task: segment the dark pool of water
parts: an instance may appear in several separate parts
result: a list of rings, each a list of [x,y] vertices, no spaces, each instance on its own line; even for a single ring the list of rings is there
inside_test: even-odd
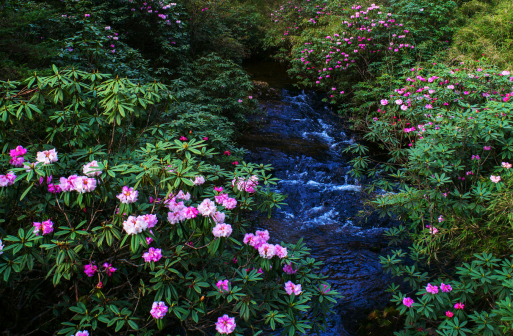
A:
[[[279,93],[272,99],[261,99],[261,105],[268,114],[252,119],[260,127],[249,130],[240,137],[239,143],[249,150],[246,161],[269,164],[275,168],[274,175],[280,179],[276,191],[288,195],[286,206],[276,212],[272,219],[262,221],[262,228],[269,230],[275,242],[283,241],[293,243],[303,236],[314,257],[324,262],[323,272],[329,276],[332,284],[345,297],[338,302],[335,315],[329,321],[330,329],[325,335],[355,335],[361,320],[369,310],[383,307],[388,303],[390,296],[384,292],[391,280],[383,271],[379,263],[379,256],[388,252],[387,243],[383,237],[383,232],[392,225],[391,220],[370,216],[360,218],[356,215],[363,209],[363,201],[367,198],[360,183],[349,175],[350,166],[349,159],[340,152],[355,141],[354,137],[344,126],[343,120],[333,113],[331,109],[320,102],[320,96],[291,89],[292,81],[287,78],[283,68],[280,64],[269,62],[252,64],[244,67],[256,80],[268,82]]]

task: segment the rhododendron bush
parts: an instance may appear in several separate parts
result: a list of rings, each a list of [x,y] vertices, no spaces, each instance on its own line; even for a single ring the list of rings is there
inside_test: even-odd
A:
[[[394,66],[399,66],[402,54],[410,54],[415,47],[413,41],[409,36],[409,31],[387,7],[373,3],[365,4],[356,3],[351,6],[344,2],[334,1],[303,1],[288,2],[272,13],[272,19],[278,27],[284,30],[283,37],[272,39],[270,43],[287,46],[287,41],[291,46],[290,54],[286,58],[291,61],[292,69],[288,72],[299,80],[299,84],[328,92],[328,100],[334,103],[343,99],[352,82],[363,80],[376,76],[375,72],[379,66],[381,71],[394,72]]]
[[[150,336],[157,328],[172,332],[247,334],[278,328],[288,334],[322,330],[338,295],[319,272],[320,264],[310,257],[304,243],[288,244],[276,242],[270,232],[257,228],[258,217],[283,204],[284,196],[270,191],[269,187],[277,182],[269,172],[272,167],[242,162],[244,151],[232,147],[229,131],[218,125],[224,118],[202,111],[186,111],[168,86],[158,83],[139,83],[95,72],[90,73],[54,68],[52,77],[35,76],[20,82],[1,82],[0,129],[3,145],[0,182],[2,224],[0,230],[0,272],[3,306],[2,326],[20,333],[42,330],[68,335],[107,334],[123,332]]]
[[[450,66],[434,64],[428,69],[414,67],[403,79],[403,84],[379,100],[364,122],[367,128],[366,138],[377,143],[390,154],[386,163],[369,154],[369,148],[361,144],[352,145],[347,151],[355,153],[353,173],[357,176],[381,177],[370,185],[369,191],[380,191],[374,202],[380,212],[398,215],[406,224],[391,229],[386,234],[393,245],[410,239],[413,243],[408,254],[399,249],[380,262],[395,276],[403,277],[412,291],[403,295],[404,290],[392,285],[390,291],[396,294],[393,300],[407,316],[404,335],[415,335],[425,333],[426,328],[435,328],[444,335],[469,334],[498,335],[511,333],[512,312],[506,308],[512,297],[510,260],[494,259],[490,253],[502,258],[508,257],[511,253],[511,172],[513,158],[511,116],[512,78],[510,72],[492,67],[482,60]],[[465,263],[458,267],[462,260],[478,258],[470,265]],[[484,300],[488,292],[491,296]]]

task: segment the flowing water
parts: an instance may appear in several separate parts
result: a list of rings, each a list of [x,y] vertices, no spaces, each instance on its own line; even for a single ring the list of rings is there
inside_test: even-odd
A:
[[[316,94],[292,90],[283,70],[274,63],[260,63],[245,67],[255,80],[267,82],[275,90],[262,91],[258,97],[267,115],[253,118],[252,123],[261,126],[246,131],[238,142],[250,151],[245,160],[257,163],[271,164],[275,169],[273,174],[280,179],[275,191],[288,195],[287,205],[275,212],[272,219],[262,221],[261,229],[268,229],[274,242],[285,241],[293,244],[302,236],[315,258],[324,261],[323,272],[328,275],[332,284],[345,298],[340,299],[326,335],[355,335],[360,321],[368,310],[385,307],[390,297],[385,291],[391,279],[384,274],[379,263],[379,257],[388,251],[387,244],[382,234],[391,223],[376,216],[358,217],[358,212],[362,210],[365,197],[360,182],[348,175],[351,168],[348,157],[340,152],[355,141],[354,137],[344,126],[343,120],[334,114],[330,108],[320,102],[320,98]]]

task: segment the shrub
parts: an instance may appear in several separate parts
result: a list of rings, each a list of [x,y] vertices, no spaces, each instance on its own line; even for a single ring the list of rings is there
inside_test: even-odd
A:
[[[125,78],[53,67],[53,76],[29,78],[22,82],[2,82],[1,133],[5,145],[0,178],[3,217],[0,271],[4,284],[4,295],[17,300],[4,300],[3,325],[13,331],[26,332],[40,317],[63,324],[59,333],[69,335],[91,329],[103,334],[126,331],[149,336],[157,328],[171,330],[182,328],[191,332],[247,333],[279,328],[290,334],[322,330],[338,295],[318,272],[321,264],[310,257],[305,244],[270,244],[268,231],[254,231],[249,213],[269,212],[285,198],[268,190],[276,180],[268,173],[271,167],[246,163],[233,164],[229,151],[244,153],[230,148],[224,128],[217,129],[216,116],[201,110],[189,116],[179,116],[173,107],[174,99],[168,86],[158,83],[136,84]],[[36,329],[55,330],[55,326],[39,321]],[[34,307],[42,312],[32,315]]]

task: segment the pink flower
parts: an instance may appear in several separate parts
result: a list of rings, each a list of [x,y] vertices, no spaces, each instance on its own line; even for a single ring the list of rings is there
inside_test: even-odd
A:
[[[111,274],[114,273],[117,269],[113,267],[112,266],[112,265],[108,263],[104,263],[103,266],[105,268],[108,275],[109,276],[113,275]]]
[[[218,211],[214,214],[213,218],[216,223],[224,223],[226,218],[226,215],[223,213]]]
[[[407,306],[405,307],[411,308],[413,306],[414,302],[411,298],[407,297],[403,298],[403,305]]]
[[[228,291],[229,287],[228,288],[229,282],[228,280],[219,280],[216,284],[216,285],[221,292],[221,290]]]
[[[16,167],[22,167],[25,160],[23,156],[17,156],[19,157],[14,157],[10,159],[9,164],[10,164]]]
[[[144,262],[149,262],[154,261],[152,262],[157,262],[161,259],[162,255],[161,253],[161,249],[157,249],[152,247],[150,247],[148,252],[145,252],[142,256],[142,258],[146,261]]]
[[[455,309],[459,309],[463,310],[465,305],[463,303],[459,302],[460,303],[456,303],[454,307]]]
[[[434,235],[434,234],[438,233],[438,229],[435,227],[428,225],[426,225],[426,228],[428,228],[430,232],[430,233]]]
[[[513,165],[507,162],[502,162],[502,167],[508,169],[510,169],[512,166]]]
[[[129,216],[126,221],[123,222],[123,227],[126,233],[130,235],[134,235],[140,233],[148,228],[148,223],[145,218],[145,216],[139,216],[137,217],[133,216]]]
[[[270,236],[268,230],[262,230],[264,231],[257,230],[256,232],[256,236],[260,239],[265,243],[266,242],[270,239]]]
[[[91,192],[92,190],[93,192],[96,187],[96,181],[94,178],[90,178],[83,176],[81,176],[76,178],[75,183],[75,190],[80,193]]]
[[[247,98],[251,99],[254,97],[250,96]]]
[[[228,334],[232,333],[235,330],[236,326],[235,319],[234,317],[230,317],[226,314],[221,317],[219,317],[217,322],[215,323],[216,327],[216,330],[221,334]]]
[[[449,285],[447,285],[443,283],[441,283],[440,288],[442,291],[443,292],[450,292],[452,291],[452,287]]]
[[[53,184],[48,184],[47,189],[48,187],[48,192],[53,193],[58,193],[62,192],[62,191],[59,185]]]
[[[88,331],[84,330],[85,331],[76,331],[78,332],[74,335],[77,336],[89,336],[89,335]],[[88,15],[87,13],[86,15]]]
[[[499,183],[497,182],[501,181],[501,177],[500,176],[496,176],[492,175],[490,178],[490,180],[494,183]]]
[[[179,140],[182,141],[187,141],[187,138],[185,136],[181,136]]]
[[[222,205],[225,201],[229,199],[229,198],[228,194],[220,194],[216,196],[214,196],[215,202]]]
[[[233,230],[230,224],[219,223],[213,228],[212,232],[215,237],[226,237],[230,236]]]
[[[151,315],[156,319],[162,319],[166,314],[168,310],[168,307],[164,304],[166,303],[161,301],[159,302],[155,302],[152,304],[152,308],[150,312]]]
[[[297,268],[296,270],[293,269],[292,264],[288,264],[283,267],[283,271],[287,274],[294,274],[297,272]]]
[[[431,294],[437,294],[438,292],[439,291],[437,286],[432,286],[429,282],[426,288],[426,291]]]
[[[39,152],[38,151],[36,159],[38,162],[42,162],[44,164],[48,164],[59,161],[58,160],[58,154],[55,149],[51,149],[51,150]]]
[[[223,191],[223,187],[214,187],[214,191],[221,192]]]
[[[6,180],[7,178],[7,183],[9,186],[14,184],[14,183],[16,179],[16,175],[12,172],[8,172],[5,176]]]
[[[72,175],[67,178],[63,177],[60,178],[60,182],[59,186],[62,191],[71,191],[75,190],[75,180],[79,177],[76,175]]]
[[[203,184],[205,182],[205,178],[202,176],[196,176],[194,181],[193,182],[193,183],[195,186]]]
[[[227,209],[233,209],[235,208],[237,204],[237,200],[234,198],[228,198],[227,200],[223,202],[223,206]]]
[[[121,202],[122,203],[127,204],[134,203],[137,201],[138,195],[138,191],[133,189],[126,186],[123,186],[122,191],[117,197]]]
[[[380,104],[384,106],[388,104],[388,100],[384,99],[383,99],[379,102],[382,103]]]
[[[252,233],[246,233],[244,239],[243,238],[243,243],[247,245],[250,244],[256,240],[256,238],[254,234]]]
[[[50,233],[53,232],[53,222],[50,220],[46,220],[48,221],[43,221],[42,223],[38,222],[33,222],[34,230],[33,232],[37,235],[35,236],[39,236],[40,231],[42,231],[42,235],[45,235]]]
[[[231,155],[230,151],[226,151],[225,150],[224,155],[230,156]]]
[[[484,146],[483,149],[486,150],[491,150],[491,146]]]
[[[285,291],[290,295],[294,294],[297,295],[301,294],[301,285],[299,284],[297,285],[293,283],[290,281],[289,281],[285,283]]]
[[[184,212],[185,218],[190,219],[195,218],[198,214],[199,212],[195,207],[191,206],[186,208],[185,207]]]
[[[94,160],[89,163],[83,166],[83,173],[87,176],[91,177],[94,176],[98,176],[102,174],[102,172],[99,168],[98,164],[96,160]]]
[[[210,138],[207,137],[203,137],[202,139],[206,141]]]
[[[445,313],[447,317],[452,318],[454,315],[452,312],[448,311],[445,312],[447,313]]]
[[[444,220],[443,216],[441,214],[438,218],[439,223],[440,222],[443,222]]]
[[[217,209],[214,202],[213,202],[209,199],[204,199],[198,207],[199,214],[200,212],[202,216],[208,217],[214,215]]]
[[[262,258],[271,259],[275,254],[276,253],[275,246],[271,244],[265,243],[258,248],[259,253]]]
[[[153,214],[147,214],[141,216],[147,224],[147,228],[151,228],[155,227],[155,226],[158,222],[157,216]]]
[[[84,266],[84,271],[88,277],[93,277],[97,270],[97,266],[91,263],[89,264]]]
[[[288,251],[287,253],[287,248],[281,246],[276,244],[275,247],[275,255],[282,259],[286,257],[287,257]]]

